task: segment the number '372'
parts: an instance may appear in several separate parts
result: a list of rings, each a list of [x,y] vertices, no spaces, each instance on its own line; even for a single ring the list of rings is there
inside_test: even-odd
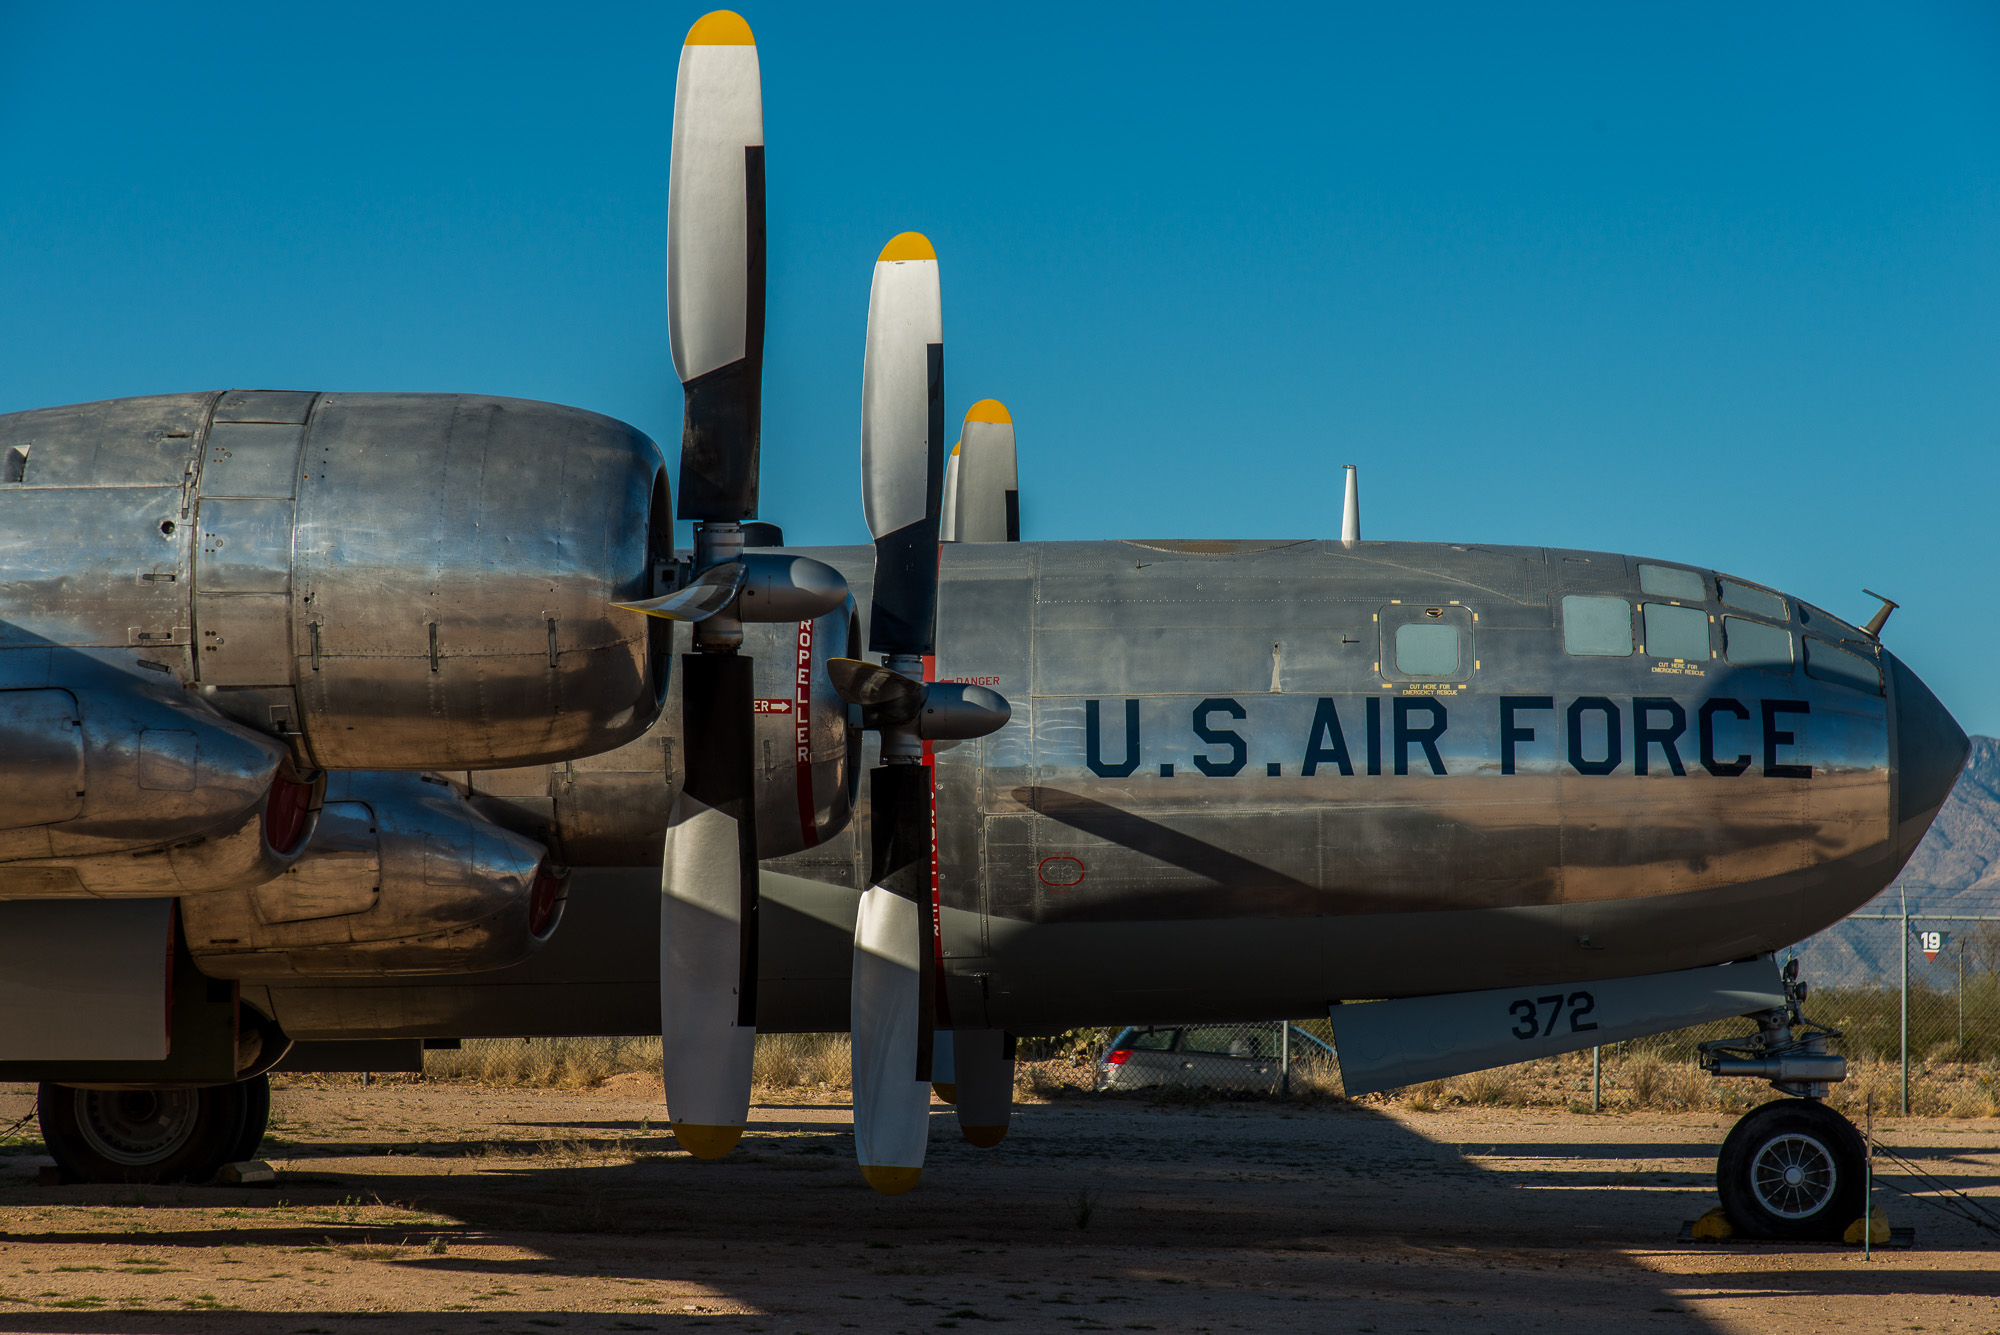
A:
[[[1567,1008],[1569,1019],[1569,1031],[1579,1033],[1598,1029],[1597,1022],[1585,1020],[1594,1010],[1594,997],[1588,991],[1576,991],[1565,996],[1559,993],[1531,999],[1523,998],[1511,1002],[1510,1013],[1519,1021],[1511,1030],[1515,1037],[1525,1040],[1552,1035]]]

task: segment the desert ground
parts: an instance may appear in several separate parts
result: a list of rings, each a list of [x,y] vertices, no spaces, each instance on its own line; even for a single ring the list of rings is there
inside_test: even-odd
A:
[[[1010,1137],[994,1151],[964,1145],[948,1108],[936,1108],[930,1164],[917,1192],[892,1200],[868,1192],[855,1170],[845,1096],[802,1091],[763,1099],[742,1148],[721,1163],[692,1160],[661,1127],[657,1079],[631,1073],[585,1092],[295,1077],[279,1081],[264,1157],[280,1171],[272,1187],[40,1186],[33,1144],[0,1162],[0,1331],[410,1333],[689,1330],[796,1332],[965,1330],[997,1322],[1018,1333],[1106,1330],[1438,1332],[1597,1331],[2000,1331],[2000,1240],[1893,1190],[1911,1179],[1884,1171],[1877,1197],[1895,1224],[1917,1227],[1915,1248],[1874,1254],[1833,1246],[1679,1244],[1676,1231],[1713,1204],[1712,1155],[1731,1119],[1716,1112],[1592,1114],[1540,1109],[1409,1109],[1263,1102],[1151,1103],[1141,1098],[1061,1097],[1019,1108]],[[1879,1140],[1989,1204],[2000,1205],[2000,1121],[1878,1118]],[[0,1113],[9,1122],[31,1108],[32,1089],[0,1086]]]

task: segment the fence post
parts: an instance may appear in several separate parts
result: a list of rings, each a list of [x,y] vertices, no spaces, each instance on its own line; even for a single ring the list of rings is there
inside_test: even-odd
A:
[[[1601,1062],[1601,1046],[1593,1046],[1592,1050],[1591,1079],[1591,1110],[1594,1114],[1600,1112]]]
[[[1284,1020],[1281,1024],[1280,1035],[1281,1082],[1282,1097],[1289,1099],[1290,1094],[1290,1022]]]
[[[1909,1113],[1909,979],[1910,921],[1906,889],[1899,886],[1899,897],[1901,909],[1901,936],[1900,945],[1901,967],[1900,1039],[1899,1043],[1901,1068],[1900,1085],[1900,1099],[1901,1115],[1907,1117]]]

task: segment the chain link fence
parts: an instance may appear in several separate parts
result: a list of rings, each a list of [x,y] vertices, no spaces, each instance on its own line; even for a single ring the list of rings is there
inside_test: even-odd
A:
[[[1880,1086],[1886,1073],[1893,1088],[1875,1102],[1881,1112],[1937,1111],[1940,1102],[1969,1107],[1981,1103],[1964,1088],[2000,1094],[2000,890],[1897,884],[1840,923],[1799,943],[1779,959],[1798,958],[1811,992],[1804,1009],[1808,1017],[1842,1031],[1832,1045],[1867,1080]],[[1618,1045],[1618,1053],[1646,1052],[1670,1061],[1692,1061],[1699,1042],[1745,1032],[1743,1022],[1730,1019]]]

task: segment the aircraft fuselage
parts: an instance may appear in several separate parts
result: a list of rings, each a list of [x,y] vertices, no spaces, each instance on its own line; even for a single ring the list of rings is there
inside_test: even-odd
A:
[[[989,684],[1013,702],[1013,721],[991,737],[935,748],[938,883],[953,1022],[1030,1033],[1090,1023],[1307,1014],[1329,1001],[1657,973],[1772,951],[1840,919],[1893,879],[1957,775],[1964,737],[1917,677],[1863,631],[1794,598],[1694,567],[1605,553],[1407,543],[1161,541],[945,545],[935,678]],[[663,825],[671,782],[657,737],[584,762],[464,776],[489,816],[536,829],[576,865],[563,932],[522,967],[443,983],[309,984],[273,990],[279,1018],[296,1037],[377,1034],[642,1032],[657,1023],[656,872],[629,855]],[[843,1029],[854,901],[868,877],[866,814],[833,839],[767,864],[760,1028]],[[782,701],[792,669],[791,627],[752,631],[761,692]],[[865,606],[871,552],[844,548],[806,552],[842,568]],[[765,776],[782,790],[789,759],[781,710],[764,734]]]

